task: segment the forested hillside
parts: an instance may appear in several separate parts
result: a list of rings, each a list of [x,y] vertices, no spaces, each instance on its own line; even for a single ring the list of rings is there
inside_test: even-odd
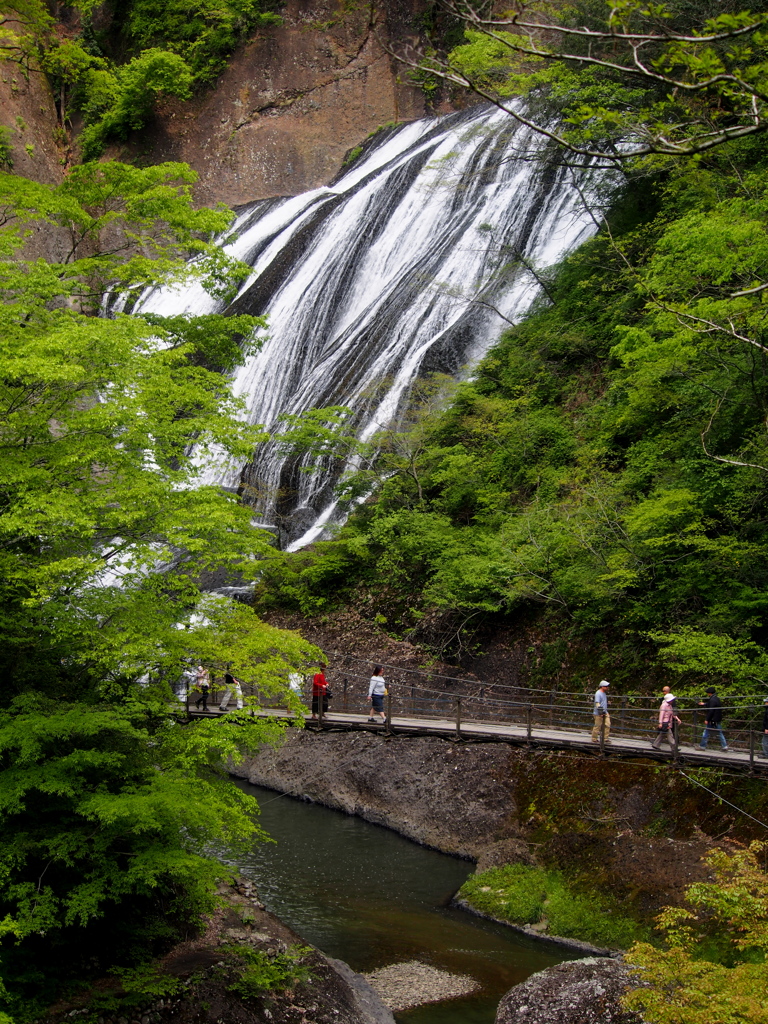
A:
[[[62,182],[45,184],[14,174],[14,128],[0,133],[0,413],[0,574],[3,687],[0,732],[0,1023],[32,1021],[58,996],[106,973],[130,996],[164,991],[147,959],[196,927],[213,905],[222,864],[211,854],[260,837],[252,802],[227,780],[228,765],[281,733],[244,712],[192,724],[173,687],[201,661],[213,672],[234,671],[300,713],[288,676],[315,666],[322,653],[297,635],[269,627],[248,605],[203,592],[205,574],[227,570],[258,586],[256,612],[287,606],[310,616],[352,602],[385,627],[455,657],[494,627],[518,621],[548,639],[551,653],[582,658],[576,679],[592,679],[595,665],[632,684],[671,667],[687,681],[716,678],[737,692],[765,692],[766,492],[768,469],[767,214],[768,15],[731,8],[712,18],[704,3],[550,6],[488,22],[486,5],[426,3],[421,24],[460,44],[449,54],[436,47],[413,61],[420,88],[467,87],[545,132],[564,160],[593,175],[584,196],[601,230],[552,274],[524,267],[543,287],[535,315],[509,328],[483,363],[458,387],[440,377],[423,381],[407,411],[369,444],[348,435],[344,409],[316,410],[292,423],[279,443],[329,459],[356,454],[361,469],[340,486],[352,516],[336,538],[294,556],[279,552],[233,493],[199,485],[201,464],[212,450],[245,462],[265,435],[247,424],[227,377],[248,353],[260,317],[172,316],[105,311],[103,296],[192,281],[225,300],[251,272],[212,241],[228,231],[234,215],[224,208],[195,209],[196,174],[181,163],[141,166],[103,159],[109,147],[147,126],[159,104],[203,94],[240,41],[277,14],[258,0],[77,3],[52,12],[38,0],[3,7],[0,53],[19,75],[42,75],[56,96]],[[359,16],[369,36],[368,6],[341,3],[333,18]],[[500,250],[497,271],[520,266],[520,254]],[[28,239],[46,240],[46,261],[29,251]]]
[[[656,53],[661,75],[706,85],[684,102],[641,77],[642,90],[611,68],[552,63],[526,77],[541,119],[558,102],[567,106],[564,159],[622,168],[619,181],[607,171],[602,192],[588,198],[602,227],[545,285],[537,313],[509,330],[442,412],[434,412],[436,381],[416,398],[402,434],[382,433],[376,470],[346,481],[347,494],[363,494],[378,479],[381,486],[357,509],[337,538],[303,553],[270,559],[259,598],[262,608],[278,603],[312,614],[349,601],[365,608],[389,629],[455,653],[470,644],[477,631],[521,619],[549,638],[559,661],[569,649],[584,652],[584,679],[595,664],[634,685],[669,667],[690,681],[716,676],[738,692],[761,691],[768,667],[765,650],[766,562],[765,502],[768,465],[765,299],[768,150],[756,116],[740,123],[739,105],[764,81],[763,36],[752,34],[755,49],[738,51],[732,40],[676,42],[674,52]],[[487,93],[506,75],[507,95],[522,88],[509,67],[535,46],[507,23],[456,51],[440,73],[472,79]],[[343,448],[343,411],[336,411],[322,436],[293,426],[289,438],[325,453]],[[751,19],[751,15],[692,28],[688,8],[666,32],[726,33]],[[658,31],[653,16],[635,6],[614,32]]]

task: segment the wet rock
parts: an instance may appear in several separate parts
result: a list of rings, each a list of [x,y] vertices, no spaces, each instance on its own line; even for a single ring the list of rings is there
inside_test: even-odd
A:
[[[527,843],[523,840],[511,838],[489,844],[483,849],[477,860],[477,873],[496,867],[508,864],[518,863],[529,865],[535,863],[535,859]]]
[[[623,1009],[620,1000],[623,994],[638,983],[624,963],[616,959],[592,957],[560,964],[537,973],[512,989],[502,998],[497,1011],[496,1024],[643,1024],[643,1018],[636,1013]]]
[[[508,767],[509,751],[505,744],[459,745],[443,739],[400,736],[388,741],[383,735],[331,733],[320,735],[290,730],[286,741],[279,749],[268,747],[232,769],[233,773],[259,785],[307,798],[389,827],[418,842],[469,859],[476,859],[490,844],[519,839],[513,786]],[[525,845],[515,848],[520,858]]]

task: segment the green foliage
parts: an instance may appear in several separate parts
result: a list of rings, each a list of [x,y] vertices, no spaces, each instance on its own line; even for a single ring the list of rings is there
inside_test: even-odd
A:
[[[576,891],[561,872],[519,864],[511,864],[472,875],[462,887],[458,894],[478,910],[520,925],[535,925],[546,922],[546,933],[615,948],[624,948],[644,935],[645,929],[626,916],[613,912],[606,897],[598,893]]]
[[[129,5],[125,25],[126,34],[134,46],[140,49],[153,46],[160,46],[182,56],[197,80],[205,82],[215,78],[225,68],[225,59],[245,35],[259,26],[280,23],[280,18],[269,9],[270,5],[262,0],[153,0],[133,0]]]
[[[0,167],[9,170],[13,167],[13,149],[11,139],[11,130],[4,126],[0,126]]]
[[[761,513],[768,485],[768,363],[763,324],[766,290],[759,282],[764,260],[761,235],[768,217],[765,145],[750,142],[654,180],[636,178],[614,210],[611,224],[566,261],[549,287],[554,301],[508,332],[446,408],[430,402],[412,420],[400,445],[384,445],[380,463],[369,452],[361,481],[379,486],[377,501],[361,505],[335,540],[295,556],[276,556],[265,569],[271,599],[308,610],[369,593],[364,608],[440,647],[448,636],[461,647],[464,626],[490,615],[539,611],[559,634],[611,636],[603,670],[637,683],[635,667],[626,661],[626,645],[642,652],[646,675],[657,645],[659,671],[670,665],[686,683],[708,677],[763,695],[767,669],[765,628],[768,538]]]
[[[143,964],[138,966],[117,971],[116,973],[120,980],[122,991],[134,1002],[144,1002],[148,998],[162,998],[176,994],[182,987],[181,979],[162,973],[155,964]]]
[[[203,660],[215,673],[229,665],[238,676],[294,703],[286,679],[318,653],[299,638],[261,623],[250,607],[199,591],[202,572],[224,568],[252,580],[269,543],[234,497],[216,488],[198,486],[199,467],[212,447],[243,458],[261,437],[245,424],[225,378],[207,366],[236,364],[239,338],[263,322],[245,316],[223,325],[217,317],[160,319],[126,315],[94,316],[107,285],[140,291],[151,285],[196,277],[213,287],[231,287],[230,266],[207,239],[230,223],[230,211],[195,211],[190,203],[191,171],[180,164],[139,170],[114,163],[76,167],[61,186],[53,188],[2,174],[0,385],[0,651],[3,685],[0,725],[0,918],[3,924],[2,972],[9,992],[0,1009],[31,1014],[65,979],[145,960],[211,907],[211,891],[223,870],[206,852],[259,838],[254,802],[229,783],[226,766],[266,742],[279,742],[281,729],[236,712],[225,720],[188,724],[171,686],[185,666]],[[49,262],[19,260],[18,250],[31,226],[57,228],[63,252]]]
[[[531,103],[529,114],[540,129],[572,151],[614,163],[652,154],[676,157],[706,152],[718,144],[765,131],[768,22],[764,11],[722,12],[713,17],[707,5],[676,3],[648,5],[637,0],[621,3],[578,3],[565,7],[550,4],[496,17],[482,4],[445,5],[463,19],[467,41],[453,50],[446,61],[430,51],[417,73],[460,84],[504,105],[509,98],[525,95]]]
[[[627,956],[628,963],[638,968],[646,986],[630,992],[624,1000],[626,1006],[639,1012],[651,1024],[706,1024],[710,1022],[764,1024],[768,1019],[768,972],[765,967],[768,947],[768,879],[757,861],[765,848],[764,844],[756,844],[731,856],[717,849],[706,858],[715,875],[712,882],[693,884],[686,892],[686,906],[666,909],[658,918],[658,926],[668,946],[664,951],[641,942],[632,947]]]
[[[346,155],[342,165],[349,166],[353,164],[363,152],[363,146],[355,146]]]
[[[43,0],[17,0],[11,5],[4,5],[0,13],[0,55],[4,61],[20,65],[26,73],[38,54],[41,43],[47,40],[54,24],[53,19]]]
[[[81,104],[87,115],[93,116],[94,111],[98,111],[99,117],[85,126],[79,138],[83,159],[87,161],[99,157],[109,140],[125,139],[130,131],[136,131],[144,126],[159,95],[172,95],[184,99],[191,95],[193,73],[182,57],[177,54],[158,48],[152,48],[144,51],[125,65],[112,72],[101,70],[86,82],[84,97]]]
[[[290,946],[283,952],[270,953],[247,946],[238,945],[227,947],[228,960],[233,960],[237,968],[238,977],[228,985],[229,990],[243,999],[257,998],[268,992],[280,992],[311,979],[309,967],[301,962],[312,952],[311,946]]]
[[[79,140],[83,160],[98,159],[108,144],[144,127],[152,116],[157,100],[165,95],[188,99],[195,84],[209,82],[226,67],[226,59],[237,44],[257,26],[279,22],[279,18],[259,0],[172,0],[134,0],[115,11],[110,35],[95,34],[90,20],[96,5],[90,0],[76,2],[85,28],[81,39],[61,39],[51,35],[52,20],[38,0],[28,0],[20,5],[23,15],[20,23],[16,17],[0,24],[0,49],[6,58],[27,65],[35,55],[54,87],[62,129],[69,123],[71,109],[81,110],[85,124]]]

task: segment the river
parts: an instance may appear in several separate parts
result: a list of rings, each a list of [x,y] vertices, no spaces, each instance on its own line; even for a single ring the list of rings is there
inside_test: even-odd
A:
[[[390,830],[328,808],[283,796],[238,780],[237,785],[258,799],[261,809],[260,823],[276,842],[258,844],[235,864],[243,874],[255,882],[264,905],[309,942],[361,973],[398,962],[417,960],[451,972],[475,977],[483,988],[474,996],[426,1006],[394,1015],[402,1024],[492,1024],[500,995],[533,973],[579,955],[547,941],[533,939],[450,906],[451,898],[474,868],[469,862],[424,848]]]

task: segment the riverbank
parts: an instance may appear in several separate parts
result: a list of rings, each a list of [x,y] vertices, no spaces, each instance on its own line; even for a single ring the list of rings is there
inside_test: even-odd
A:
[[[369,983],[345,964],[316,950],[264,907],[251,883],[240,879],[222,891],[222,903],[199,935],[180,943],[139,976],[104,979],[53,1007],[34,1024],[58,1024],[79,1019],[100,1024],[243,1024],[373,1024],[395,1024],[392,1013]]]
[[[605,895],[605,912],[628,916],[647,926],[662,907],[678,902],[688,884],[709,877],[701,859],[718,840],[704,831],[704,826],[722,827],[723,820],[698,811],[699,794],[681,775],[642,761],[614,765],[595,758],[515,749],[503,743],[458,743],[448,739],[290,730],[283,747],[266,748],[235,771],[239,777],[274,790],[320,803],[386,826],[420,843],[476,862],[478,872],[507,864],[534,865],[566,873],[569,883],[586,894],[598,890]],[[505,914],[485,909],[495,918],[511,920]],[[535,934],[548,935],[545,921]]]

